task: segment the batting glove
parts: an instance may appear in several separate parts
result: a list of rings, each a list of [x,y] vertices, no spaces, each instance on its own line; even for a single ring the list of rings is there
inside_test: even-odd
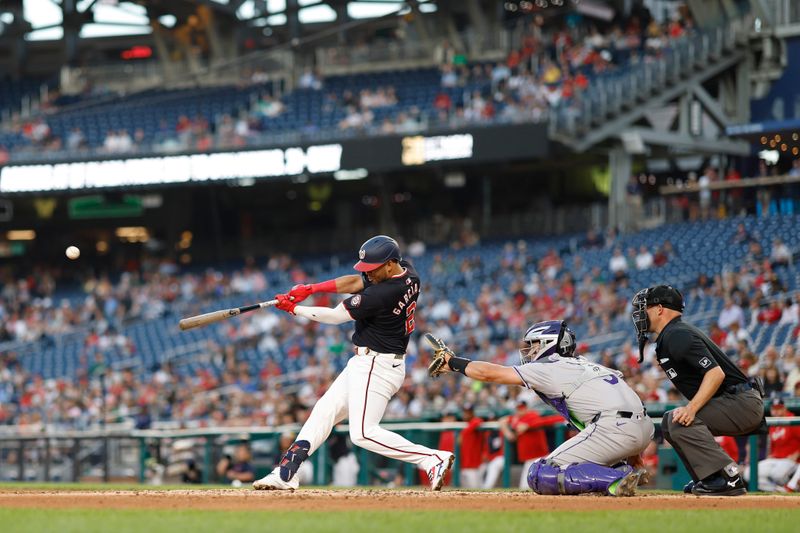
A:
[[[311,285],[307,284],[299,284],[292,287],[287,296],[293,299],[291,300],[296,303],[300,303],[307,298],[313,293],[313,289]]]
[[[295,314],[295,310],[296,304],[291,298],[288,294],[280,294],[275,296],[278,301],[276,305],[277,309],[284,311],[293,315]]]

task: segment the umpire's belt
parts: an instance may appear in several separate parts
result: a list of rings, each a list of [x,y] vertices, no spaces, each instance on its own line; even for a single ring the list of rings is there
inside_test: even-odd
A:
[[[391,357],[398,360],[403,360],[405,356],[404,354],[381,353],[373,350],[367,347],[354,346],[354,351],[356,355],[363,356],[386,356]]]
[[[618,418],[624,418],[638,420],[642,420],[645,416],[645,412],[637,413],[626,411],[610,411],[606,412],[602,412],[597,414],[591,419],[590,423],[595,423],[601,418],[611,417]]]
[[[745,382],[725,387],[724,392],[731,394],[736,394],[754,389],[750,382]]]

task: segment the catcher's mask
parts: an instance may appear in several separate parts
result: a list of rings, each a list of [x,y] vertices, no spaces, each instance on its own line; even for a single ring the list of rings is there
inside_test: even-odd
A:
[[[575,334],[564,321],[544,321],[531,325],[523,337],[519,351],[521,364],[526,364],[541,358],[556,354],[565,357],[573,357],[576,346]]]
[[[639,362],[642,363],[644,356],[644,349],[649,339],[648,335],[650,328],[650,322],[647,312],[647,308],[657,305],[672,309],[679,312],[683,312],[685,306],[682,294],[676,289],[670,286],[660,285],[643,289],[636,293],[631,303],[633,308],[631,315],[632,320],[636,329],[639,348]]]

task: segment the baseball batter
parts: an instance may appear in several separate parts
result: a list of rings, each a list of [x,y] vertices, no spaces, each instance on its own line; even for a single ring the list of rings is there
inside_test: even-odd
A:
[[[398,434],[382,429],[379,425],[389,401],[402,385],[405,377],[405,354],[409,338],[415,327],[415,313],[421,284],[418,274],[409,262],[402,260],[398,243],[390,237],[380,235],[367,240],[359,251],[359,261],[354,268],[363,274],[345,276],[313,285],[296,285],[289,293],[276,296],[279,301],[276,307],[291,314],[326,324],[340,324],[355,320],[354,353],[346,367],[315,405],[308,419],[276,468],[269,474],[252,485],[259,490],[294,490],[300,485],[296,475],[299,466],[326,440],[335,424],[349,417],[350,437],[353,444],[390,458],[413,463],[427,472],[432,490],[440,490],[446,473],[452,466],[455,456],[450,452],[432,449],[411,442]],[[296,305],[310,295],[319,292],[354,294],[334,308]]]
[[[653,438],[654,428],[637,394],[625,383],[620,372],[596,364],[574,354],[576,344],[575,335],[563,321],[546,321],[531,325],[523,338],[520,351],[521,365],[510,367],[458,357],[431,334],[425,335],[435,347],[436,354],[429,368],[430,375],[435,376],[447,369],[480,381],[524,386],[535,391],[541,399],[559,412],[579,433],[564,443],[542,460],[533,463],[528,472],[528,484],[538,494],[575,494],[598,492],[616,496],[632,496],[644,471],[626,463],[627,459],[638,467],[638,458]]]

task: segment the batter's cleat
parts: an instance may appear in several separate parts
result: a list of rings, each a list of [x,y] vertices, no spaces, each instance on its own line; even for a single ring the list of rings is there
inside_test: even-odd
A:
[[[705,479],[696,483],[692,489],[692,494],[699,496],[737,496],[746,494],[746,489],[741,476],[737,475],[733,477],[723,476],[718,474]]]
[[[690,480],[683,488],[683,492],[687,494],[691,494],[694,486],[695,486],[696,482],[694,480]]]
[[[299,488],[299,480],[298,476],[295,476],[287,482],[282,479],[279,472],[279,468],[277,468],[263,478],[253,482],[253,488],[256,490],[288,490],[293,491]]]
[[[632,470],[620,479],[611,484],[607,489],[609,495],[617,497],[629,497],[634,496],[641,476],[641,470]]]
[[[435,465],[427,471],[427,473],[432,491],[440,491],[444,482],[445,477],[447,473],[453,466],[455,457],[453,453],[448,453],[448,457]]]

